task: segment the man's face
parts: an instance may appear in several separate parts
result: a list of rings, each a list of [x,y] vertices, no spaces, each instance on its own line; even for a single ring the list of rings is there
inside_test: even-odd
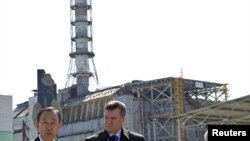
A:
[[[117,109],[111,110],[104,110],[104,118],[105,130],[108,132],[113,134],[117,132],[121,127],[124,121],[124,117],[121,116],[120,111],[118,108]]]
[[[52,141],[56,136],[56,135],[60,129],[61,127],[61,123],[59,122],[58,115],[54,112],[50,111],[46,111],[42,113],[40,117],[40,121],[36,124],[36,127],[40,135],[44,141]]]

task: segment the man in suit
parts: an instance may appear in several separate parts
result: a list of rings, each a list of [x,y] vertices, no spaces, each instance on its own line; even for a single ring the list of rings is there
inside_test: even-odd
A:
[[[130,131],[126,129],[122,126],[125,120],[126,111],[126,107],[124,103],[121,102],[116,100],[112,100],[107,103],[104,108],[104,130],[100,132],[86,138],[85,141],[145,141],[145,139],[143,135]]]
[[[62,125],[62,116],[60,112],[60,111],[53,107],[48,107],[41,109],[38,113],[36,118],[36,122],[35,126],[39,134],[39,136],[34,140],[37,141],[54,141],[54,140]]]

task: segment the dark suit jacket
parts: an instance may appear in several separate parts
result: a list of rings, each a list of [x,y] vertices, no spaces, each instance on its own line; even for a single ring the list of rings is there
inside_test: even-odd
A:
[[[38,137],[33,141],[40,141],[39,137]]]
[[[122,127],[121,133],[121,137],[120,141],[145,141],[144,135],[143,137],[142,135],[128,130]],[[111,141],[110,137],[109,139],[109,135],[106,131],[102,130],[104,131],[101,131],[91,136],[87,137],[84,141]]]

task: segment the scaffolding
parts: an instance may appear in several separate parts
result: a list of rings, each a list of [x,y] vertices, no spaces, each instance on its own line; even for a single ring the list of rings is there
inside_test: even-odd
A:
[[[135,90],[140,89],[140,96],[143,107],[144,119],[142,125],[142,130],[148,141],[187,141],[186,133],[189,132],[182,128],[180,124],[182,122],[175,119],[174,116],[189,112],[193,110],[201,108],[218,102],[225,101],[228,96],[226,89],[227,85],[223,84],[202,81],[171,77],[150,81],[137,81],[126,86]]]
[[[174,115],[177,116],[175,115],[180,115],[184,113],[184,101],[183,88],[184,90],[183,83],[183,78],[181,77],[177,77],[179,78],[173,78],[173,84],[172,84],[174,89],[174,93],[173,98],[175,110],[173,111],[175,111]],[[181,141],[185,141],[185,128],[181,128],[179,122],[183,122],[181,121],[177,121],[177,129],[178,137],[180,140]],[[179,133],[184,133],[182,134]]]

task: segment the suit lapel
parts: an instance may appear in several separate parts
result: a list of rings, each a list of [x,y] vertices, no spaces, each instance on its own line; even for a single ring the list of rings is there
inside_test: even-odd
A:
[[[34,140],[36,141],[40,141],[39,137],[38,137]]]
[[[129,134],[128,130],[126,130],[123,126],[121,129],[121,137],[120,141],[129,141]]]
[[[100,132],[98,136],[99,141],[100,140],[109,141],[109,134],[104,130]]]

